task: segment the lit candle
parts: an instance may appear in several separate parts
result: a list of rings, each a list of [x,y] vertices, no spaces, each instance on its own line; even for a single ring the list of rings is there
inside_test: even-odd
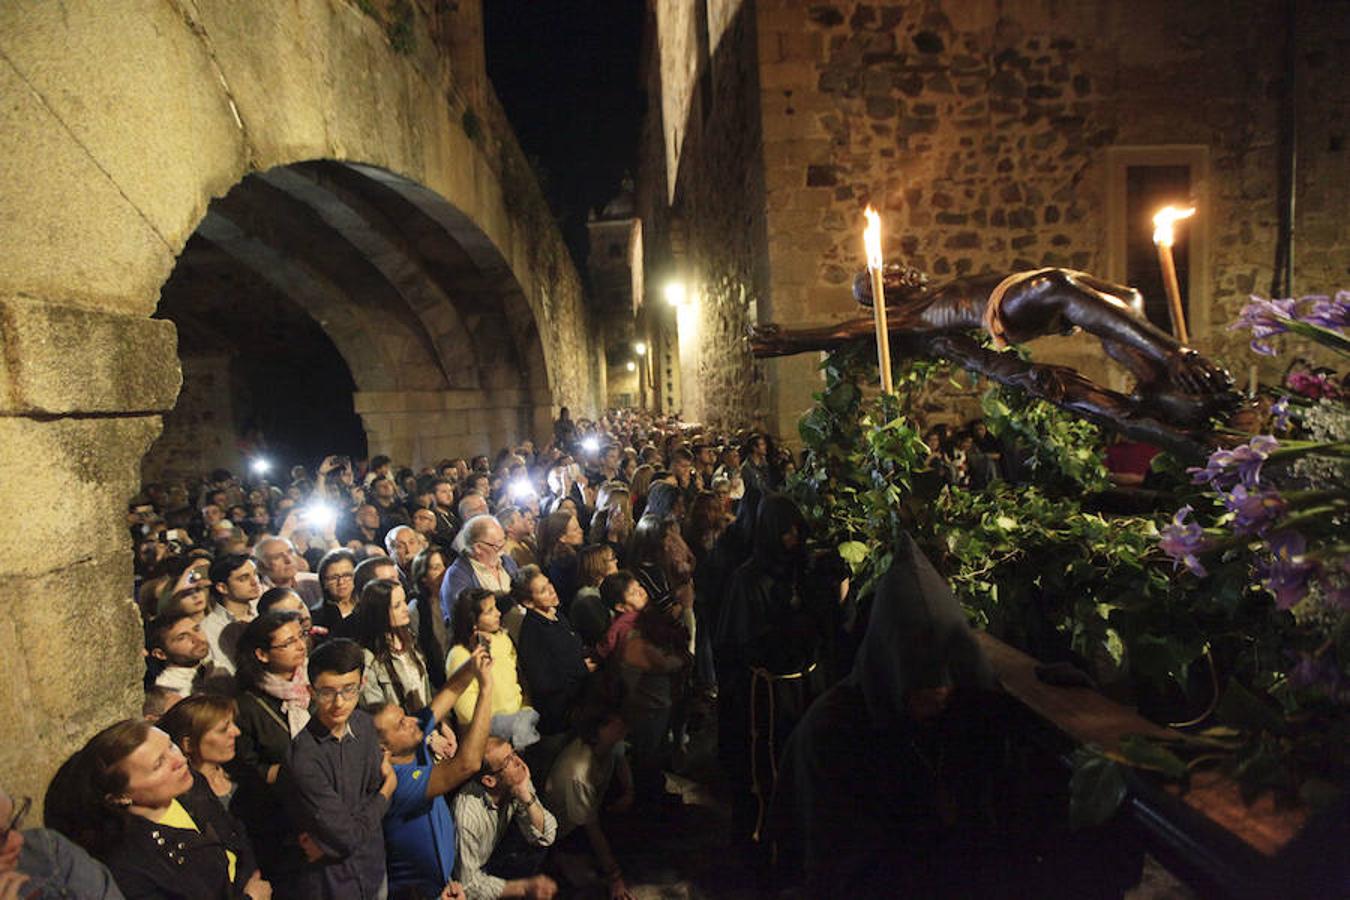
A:
[[[892,394],[893,386],[883,280],[883,260],[881,248],[881,233],[879,217],[875,209],[869,205],[864,212],[867,223],[864,232],[864,241],[868,268],[871,279],[873,307],[881,387],[882,393]]]
[[[1172,251],[1174,240],[1174,223],[1178,220],[1191,217],[1197,210],[1193,207],[1181,210],[1169,205],[1158,211],[1153,218],[1154,228],[1153,240],[1157,248],[1168,300],[1174,336],[1183,344],[1189,344],[1189,339]]]

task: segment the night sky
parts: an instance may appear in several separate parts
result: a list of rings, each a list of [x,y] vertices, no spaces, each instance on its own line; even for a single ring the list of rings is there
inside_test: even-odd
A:
[[[488,74],[524,149],[533,162],[578,268],[585,278],[586,221],[589,210],[602,206],[618,193],[624,174],[635,176],[638,137],[645,101],[637,73],[645,6],[641,0],[485,0],[484,9]]]

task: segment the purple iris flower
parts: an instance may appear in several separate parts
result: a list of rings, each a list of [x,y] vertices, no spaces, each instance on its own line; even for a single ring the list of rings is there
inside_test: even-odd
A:
[[[1239,319],[1230,325],[1230,330],[1249,328],[1252,333],[1251,349],[1261,355],[1275,356],[1277,351],[1268,343],[1268,338],[1288,331],[1288,323],[1295,317],[1297,301],[1293,299],[1265,299],[1252,295],[1249,303],[1241,312]]]
[[[1171,523],[1162,529],[1159,544],[1164,553],[1174,560],[1174,570],[1181,564],[1198,577],[1206,577],[1208,573],[1197,557],[1197,553],[1203,552],[1205,543],[1203,529],[1197,523],[1185,521],[1193,510],[1191,506],[1187,505],[1177,511]]]
[[[1337,292],[1334,298],[1316,296],[1304,298],[1305,302],[1311,301],[1311,309],[1307,314],[1301,317],[1303,321],[1336,331],[1343,331],[1350,326],[1350,291],[1343,290]]]
[[[1303,559],[1306,548],[1306,540],[1299,532],[1285,531],[1270,537],[1271,558],[1257,565],[1262,582],[1275,596],[1277,609],[1287,610],[1298,604],[1307,595],[1310,577],[1317,571],[1317,564]]]
[[[1273,423],[1276,430],[1283,431],[1287,430],[1290,426],[1291,416],[1288,397],[1282,397],[1274,404],[1273,404],[1270,411],[1274,419]]]
[[[1191,467],[1187,469],[1195,484],[1210,483],[1217,489],[1235,483],[1240,483],[1249,487],[1255,487],[1259,484],[1261,467],[1268,456],[1278,448],[1279,441],[1271,435],[1256,435],[1245,445],[1241,445],[1230,450],[1219,450],[1210,455],[1205,468]]]
[[[1226,508],[1235,514],[1233,525],[1236,532],[1240,535],[1264,533],[1271,524],[1282,517],[1287,508],[1287,504],[1276,490],[1249,492],[1242,484],[1234,486],[1231,492],[1221,495]]]
[[[1288,673],[1288,681],[1294,688],[1310,688],[1322,691],[1332,698],[1339,697],[1345,689],[1345,680],[1332,656],[1326,656],[1319,658],[1309,655],[1300,655],[1299,660]]]

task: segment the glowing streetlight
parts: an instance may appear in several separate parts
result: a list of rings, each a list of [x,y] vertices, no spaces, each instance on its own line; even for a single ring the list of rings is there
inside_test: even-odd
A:
[[[686,288],[683,282],[677,281],[671,281],[666,284],[663,290],[664,300],[673,307],[677,307],[683,304],[686,298]]]
[[[637,356],[642,357],[646,355],[647,351],[647,347],[646,343],[642,341],[638,341],[632,346]]]
[[[251,461],[250,466],[252,472],[257,475],[262,476],[267,474],[271,468],[271,462],[265,458],[261,457],[257,457]]]
[[[630,372],[635,372],[637,367],[634,361],[631,360],[626,362],[626,370]]]

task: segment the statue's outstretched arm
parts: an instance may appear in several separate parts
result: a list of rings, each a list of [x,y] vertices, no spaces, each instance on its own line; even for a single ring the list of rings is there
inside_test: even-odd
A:
[[[1101,425],[1122,431],[1129,437],[1165,447],[1188,459],[1198,459],[1208,452],[1204,443],[1189,432],[1169,425],[1152,415],[1152,410],[1134,399],[1102,387],[1069,367],[1027,362],[1011,352],[998,352],[984,346],[967,334],[948,332],[925,337],[928,355],[948,359],[1004,385],[1021,389],[1033,396]]]
[[[755,357],[775,357],[813,351],[831,351],[861,337],[871,337],[876,334],[872,317],[852,319],[829,325],[815,327],[790,329],[776,324],[769,323],[752,326],[749,334],[751,351]]]

